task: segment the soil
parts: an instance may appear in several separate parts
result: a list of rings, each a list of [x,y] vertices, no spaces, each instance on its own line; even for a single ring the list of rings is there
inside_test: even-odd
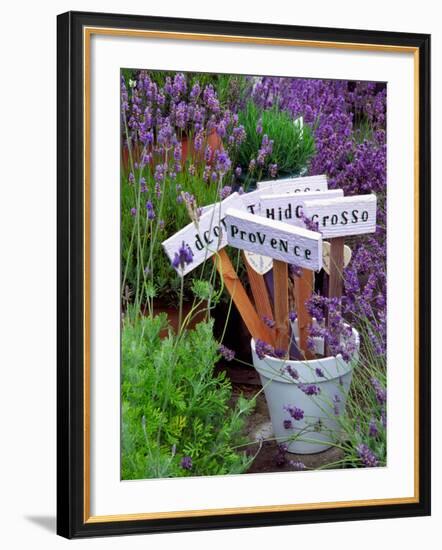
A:
[[[260,473],[294,471],[298,468],[291,463],[302,462],[309,469],[315,469],[335,462],[343,458],[343,452],[339,449],[333,447],[320,453],[306,454],[280,453],[276,441],[264,441],[273,437],[273,432],[264,393],[258,396],[255,409],[248,419],[246,427],[246,437],[251,441],[263,440],[259,450],[259,444],[250,447],[248,451],[252,456],[258,451],[257,455],[247,473]],[[259,378],[253,369],[244,368],[243,373],[232,367],[228,373],[232,380],[234,399],[241,394],[248,398],[253,397],[259,390]],[[246,380],[249,375],[251,383],[238,382],[238,378]]]

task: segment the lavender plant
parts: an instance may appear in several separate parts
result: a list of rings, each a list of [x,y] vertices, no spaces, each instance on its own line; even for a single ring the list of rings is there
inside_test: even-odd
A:
[[[250,404],[243,403],[222,424],[231,390],[212,371],[219,353],[227,362],[235,359],[235,352],[214,341],[210,322],[203,323],[193,336],[186,330],[198,303],[209,311],[223,291],[211,261],[185,280],[178,277],[160,247],[160,242],[200,215],[200,207],[227,197],[240,183],[247,187],[251,181],[307,170],[308,175],[327,173],[330,187],[343,189],[346,195],[375,192],[378,199],[377,233],[351,239],[352,261],[344,271],[344,297],[338,302],[317,293],[308,304],[317,321],[310,335],[323,337],[330,352],[349,360],[355,350],[349,325],[356,327],[361,337],[360,359],[345,412],[337,394],[327,409],[339,420],[343,438],[333,443],[343,449],[343,458],[333,466],[383,466],[386,462],[386,90],[384,84],[268,77],[258,78],[123,71],[121,86],[122,132],[122,296],[126,309],[123,333],[123,356],[129,358],[125,375],[124,442],[126,475],[133,478],[172,475],[194,475],[243,471],[247,462],[244,455],[239,455],[242,412],[248,412]],[[159,322],[153,314],[153,300],[160,295],[179,305],[180,332],[163,341],[158,337]],[[154,340],[159,361],[171,360],[174,352],[187,369],[171,371],[162,363],[151,366],[145,336]],[[294,368],[287,368],[287,375],[310,399],[323,400],[319,386],[304,383]],[[179,412],[185,409],[192,418],[194,404],[199,402],[203,428],[191,431]],[[188,370],[195,346],[210,346],[207,362],[198,356],[195,376],[203,377],[200,385]],[[187,379],[193,381],[188,394],[168,397],[167,375],[179,385]],[[306,418],[296,403],[286,403],[287,430]],[[205,392],[220,391],[221,402],[214,412],[200,394],[193,396],[195,386]],[[256,342],[257,355],[282,358],[284,354],[264,342]],[[184,246],[177,252],[173,267],[180,269],[193,260]],[[197,296],[188,316],[183,313],[184,296]],[[226,454],[214,442],[216,421],[222,426],[220,443]],[[139,320],[139,311],[144,309],[150,314],[148,320]],[[147,405],[141,396],[147,384],[150,392]],[[282,462],[285,448],[280,446],[277,461]],[[320,432],[325,427],[316,421],[313,429]],[[195,435],[202,436],[202,447],[198,448]],[[304,128],[294,122],[302,116]],[[212,451],[225,462],[225,470]]]
[[[189,222],[189,211],[198,216],[200,206],[215,202],[225,195],[233,178],[233,167],[229,156],[233,155],[246,135],[235,111],[239,101],[234,90],[242,90],[246,82],[242,77],[231,77],[236,86],[229,87],[229,79],[204,76],[202,85],[198,80],[200,76],[178,73],[157,75],[139,70],[130,78],[123,74],[121,80],[122,159],[121,195],[122,257],[122,303],[132,301],[139,307],[147,307],[152,311],[152,296],[159,296],[173,303],[177,300],[181,284],[161,250],[161,242]],[[216,83],[222,83],[222,94],[232,102],[231,106],[222,103],[216,91]],[[185,284],[185,294],[190,296],[191,276]]]
[[[231,385],[224,372],[215,373],[214,368],[219,356],[219,346],[213,336],[213,322],[200,322],[194,330],[183,332],[177,335],[169,331],[168,338],[161,338],[161,332],[168,329],[166,315],[139,317],[136,322],[126,319],[123,325],[122,338],[122,352],[124,359],[122,369],[122,479],[134,479],[231,474],[245,472],[251,461],[241,446],[244,442],[242,431],[246,418],[253,408],[255,402],[240,397],[235,406],[231,407],[232,393]]]

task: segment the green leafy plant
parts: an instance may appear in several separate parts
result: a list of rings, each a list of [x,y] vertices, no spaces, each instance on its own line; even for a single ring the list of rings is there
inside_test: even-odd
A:
[[[245,453],[236,449],[245,442],[242,435],[245,419],[254,406],[254,401],[240,398],[233,407],[231,386],[224,372],[216,374],[213,369],[219,357],[218,344],[214,338],[212,322],[199,323],[195,330],[182,332],[176,336],[170,330],[167,338],[161,338],[160,334],[168,329],[166,316],[162,314],[154,317],[138,317],[133,321],[125,320],[122,333],[122,354],[124,358],[122,369],[122,478],[127,479],[233,474],[245,472],[251,460]]]
[[[305,169],[314,153],[314,141],[311,130],[308,126],[304,126],[300,121],[295,121],[287,112],[279,110],[277,106],[264,110],[258,106],[250,99],[244,109],[238,113],[240,123],[244,126],[247,138],[240,146],[238,156],[238,163],[247,171],[251,161],[256,163],[254,176],[256,180],[269,176],[271,166],[276,165],[275,173],[280,177],[299,174]],[[273,142],[270,152],[265,155],[264,162],[260,164],[259,159],[260,151],[263,147],[263,139],[264,135]]]

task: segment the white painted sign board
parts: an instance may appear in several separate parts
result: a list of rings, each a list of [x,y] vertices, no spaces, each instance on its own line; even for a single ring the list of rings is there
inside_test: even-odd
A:
[[[375,232],[376,228],[376,195],[372,194],[351,196],[325,200],[307,200],[303,202],[302,207],[304,214],[314,222],[318,223],[318,230],[324,238],[334,238]]]
[[[295,226],[305,227],[301,215],[303,202],[306,200],[327,199],[343,197],[343,190],[338,189],[336,190],[329,190],[316,192],[283,194],[263,194],[260,198],[260,215],[267,218],[285,222]]]
[[[312,270],[319,270],[322,266],[322,238],[318,232],[310,231],[304,228],[291,226],[283,222],[271,220],[233,208],[228,208],[224,221],[227,229],[227,241],[230,246],[268,256],[286,263],[293,264]]]
[[[245,209],[249,212],[253,214],[259,214],[260,195],[264,192],[260,190],[254,190],[254,191],[246,193],[241,194],[240,197]],[[202,215],[214,208],[217,203],[214,203],[201,207]]]
[[[262,190],[258,189],[251,192],[242,194],[241,197],[243,205],[246,211],[252,214],[259,214],[260,198],[262,194]]]
[[[182,276],[187,274],[213,255],[213,254],[227,245],[226,226],[224,221],[226,210],[231,207],[243,208],[243,203],[241,197],[238,193],[234,193],[222,201],[215,204],[213,207],[202,214],[197,224],[193,222],[186,226],[162,243],[162,245],[171,262],[172,262],[183,242],[189,247],[193,255],[193,261],[182,269],[178,268],[176,271]]]
[[[257,185],[258,190],[264,190],[268,193],[282,194],[283,193],[292,193],[313,192],[326,191],[328,187],[327,179],[325,175],[320,175],[316,176],[312,176],[265,181],[258,182]]]

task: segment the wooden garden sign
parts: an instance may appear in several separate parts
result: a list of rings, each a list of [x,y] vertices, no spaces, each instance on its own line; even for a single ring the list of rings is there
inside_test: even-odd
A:
[[[330,238],[330,272],[329,297],[341,298],[342,294],[342,272],[344,264],[344,243],[345,237],[376,232],[376,196],[372,194],[353,196],[303,201],[301,206],[305,216],[318,225],[318,229],[324,238]]]
[[[308,191],[279,194],[263,194],[260,199],[260,215],[269,219],[282,221],[286,223],[300,227],[304,227],[302,216],[304,200],[329,199],[343,197],[343,190],[339,190]],[[301,272],[300,276],[294,278],[293,293],[296,305],[298,321],[298,329],[300,341],[299,346],[307,359],[312,358],[307,348],[307,343],[309,328],[312,321],[311,317],[305,306],[306,301],[310,299],[314,286],[314,276],[312,270],[305,268]]]
[[[268,193],[302,193],[326,191],[328,189],[328,185],[326,175],[319,175],[317,176],[313,176],[284,179],[265,181],[258,182],[257,185],[258,190],[263,191],[265,190]]]
[[[226,230],[224,219],[227,208],[235,205],[241,209],[242,203],[241,195],[234,193],[224,200],[207,208],[196,222],[192,222],[163,242],[162,245],[172,264],[176,251],[184,244],[189,249],[193,256],[193,261],[182,269],[177,267],[176,270],[180,276],[184,276],[227,245]]]
[[[273,258],[274,262],[277,260],[314,270],[322,269],[322,242],[321,235],[317,232],[298,227],[294,227],[279,221],[270,220],[233,208],[228,208],[224,220],[227,231],[227,242],[231,246]]]
[[[176,253],[183,245],[188,248],[193,257],[192,262],[182,267],[175,268],[179,275],[182,277],[213,256],[216,266],[223,279],[224,283],[244,321],[251,335],[256,339],[260,339],[273,344],[273,335],[269,328],[260,319],[243,286],[227,254],[223,249],[227,244],[227,227],[225,223],[225,215],[227,208],[235,205],[239,208],[245,208],[243,200],[244,195],[235,193],[218,203],[206,207],[198,221],[192,222],[162,243],[166,253],[172,263]]]
[[[225,221],[227,229],[227,241],[230,246],[260,254],[273,258],[274,296],[274,313],[276,333],[276,345],[279,349],[288,350],[289,345],[288,308],[288,263],[293,264],[312,270],[319,270],[322,266],[322,238],[320,234],[300,227],[294,227],[282,222],[271,220],[232,208],[227,210]]]
[[[302,207],[305,216],[318,225],[318,229],[325,238],[330,238],[329,271],[329,298],[341,298],[343,287],[344,253],[345,237],[353,235],[372,233],[376,231],[376,196],[372,194],[362,195],[320,200],[304,201]]]
[[[192,262],[175,268],[180,276],[184,276],[212,256],[224,283],[253,338],[263,340],[287,351],[289,346],[288,303],[288,263],[302,268],[302,275],[295,285],[295,296],[297,305],[300,348],[309,359],[306,346],[307,330],[310,320],[302,304],[310,297],[313,285],[312,271],[321,269],[323,260],[322,237],[330,238],[330,297],[340,297],[342,293],[342,272],[344,260],[344,236],[374,232],[376,228],[376,195],[344,197],[342,190],[328,190],[326,179],[321,176],[288,181],[267,182],[254,192],[242,195],[235,193],[219,203],[205,207],[201,216],[164,242],[163,247],[172,262],[180,247],[185,246],[192,255]],[[245,260],[256,308],[251,302],[224,248],[227,244],[251,254],[252,260]],[[274,298],[274,313],[271,306],[261,272],[253,269],[253,254],[273,260]],[[317,232],[305,229],[303,216],[318,224]],[[275,333],[262,322],[265,317],[275,320]],[[279,192],[282,187],[288,192],[274,193],[277,184]]]
[[[259,214],[269,219],[280,221],[301,227],[305,227],[302,217],[302,209],[303,205],[306,200],[329,199],[343,197],[343,190],[326,190],[322,191],[295,193],[273,194],[263,194],[260,198],[260,207]]]

